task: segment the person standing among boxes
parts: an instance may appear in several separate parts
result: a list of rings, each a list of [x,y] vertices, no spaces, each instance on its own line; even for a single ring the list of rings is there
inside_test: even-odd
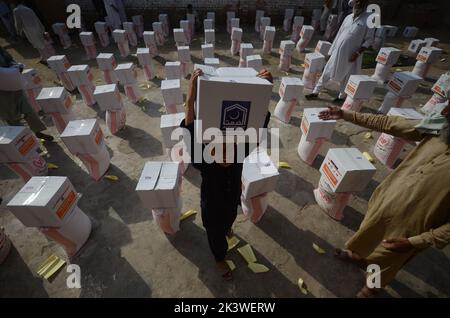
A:
[[[354,263],[365,269],[369,264],[378,264],[381,270],[381,289],[390,283],[405,264],[421,251],[430,246],[442,249],[450,242],[450,106],[448,102],[435,107],[437,108],[421,121],[409,120],[402,117],[366,114],[342,110],[334,106],[320,113],[319,118],[326,120],[342,119],[364,127],[416,142],[420,142],[403,161],[375,190],[368,203],[368,209],[359,229],[346,244],[346,250],[336,249],[336,258]],[[364,286],[358,294],[357,297],[372,297],[378,290]]]
[[[361,72],[362,60],[362,53],[371,46],[374,39],[375,27],[369,27],[369,19],[371,13],[367,12],[368,0],[354,0],[353,14],[348,15],[343,22],[334,41],[329,51],[330,57],[321,76],[311,94],[304,96],[308,99],[313,99],[317,98],[320,91],[330,80],[334,80],[340,82],[340,92],[338,97],[334,101],[342,101],[345,97],[344,90],[349,77],[354,74],[358,74]]]
[[[206,230],[208,241],[211,251],[214,256],[218,269],[222,277],[226,280],[232,280],[232,273],[225,260],[225,258],[228,248],[227,237],[231,238],[233,235],[232,226],[237,216],[237,208],[240,204],[241,190],[241,182],[243,163],[237,162],[236,157],[232,163],[226,162],[225,143],[224,146],[224,163],[207,163],[202,160],[199,164],[192,156],[194,152],[194,123],[195,117],[194,106],[197,96],[197,78],[203,74],[200,69],[196,69],[193,73],[190,82],[190,86],[185,107],[185,118],[179,126],[188,129],[191,137],[191,145],[188,151],[191,156],[191,161],[194,167],[200,171],[202,177],[201,190],[201,196],[202,222]],[[274,82],[271,73],[264,69],[258,75],[258,76],[271,82]],[[270,114],[268,111],[264,126],[266,128],[270,119]]]
[[[127,21],[124,7],[122,1],[123,0],[104,0],[104,4],[107,15],[109,19],[109,22],[113,25],[109,26],[114,30],[118,29],[122,29],[122,23]]]
[[[30,104],[23,90],[9,91],[3,91],[0,87],[0,117],[8,123],[8,125],[15,126],[20,125],[21,116],[23,115],[30,128],[38,138],[48,141],[52,141],[54,138],[41,132],[47,128],[39,118]],[[0,72],[2,72],[4,68],[19,68],[21,73],[23,70],[23,65],[15,62],[9,53],[0,46]]]

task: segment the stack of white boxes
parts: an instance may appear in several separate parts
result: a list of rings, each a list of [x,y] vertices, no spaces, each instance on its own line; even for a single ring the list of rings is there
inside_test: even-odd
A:
[[[324,38],[329,41],[331,41],[333,37],[337,30],[338,26],[338,15],[334,14],[330,14],[328,18],[326,27],[324,35]]]
[[[312,20],[311,24],[314,29],[315,30],[320,31],[320,23],[322,11],[321,9],[313,9],[312,16]]]
[[[232,18],[230,22],[231,24],[231,29],[236,28],[240,28],[240,19],[238,18]]]
[[[75,84],[71,81],[69,75],[68,77],[67,70],[72,66],[65,55],[56,55],[51,57],[47,60],[48,65],[56,74],[63,84],[63,85],[68,91],[72,91],[76,88]]]
[[[96,32],[100,41],[100,43],[104,48],[110,45],[110,39],[108,31],[108,27],[106,23],[107,22],[103,22],[100,21],[96,22],[95,21],[94,25]]]
[[[47,162],[38,154],[39,146],[39,142],[29,128],[21,126],[0,126],[0,164],[4,164],[7,166],[26,182],[33,176],[47,175]]]
[[[426,46],[421,49],[416,57],[417,62],[416,63],[414,67],[412,72],[417,75],[423,78],[425,78],[427,75],[432,64],[434,64],[439,58],[442,52],[442,49],[434,47],[433,47]]]
[[[386,95],[379,109],[378,110],[380,113],[387,114],[389,110],[393,107],[399,107],[403,104],[405,100],[410,99],[416,90],[418,86],[422,80],[422,78],[411,72],[395,72],[389,82],[388,81],[387,87],[389,91]]]
[[[142,171],[140,178],[136,187],[136,191],[139,196],[144,207],[152,211],[153,218],[159,227],[167,234],[175,234],[179,229],[179,225],[182,206],[182,199],[180,195],[182,179],[178,162],[147,162]]]
[[[192,40],[194,36],[195,30],[195,18],[196,20],[195,14],[189,13],[188,12],[186,18],[189,22],[189,29],[190,39]]]
[[[186,78],[191,72],[191,56],[189,48],[189,46],[180,46],[177,48],[178,54],[178,59],[180,63],[180,70],[181,76],[182,78]]]
[[[250,43],[242,43],[240,47],[240,56],[239,67],[246,67],[246,60],[247,56],[252,55],[253,55],[253,45]]]
[[[128,40],[126,31],[117,29],[113,31],[113,37],[115,42],[117,43],[118,47],[121,57],[127,57],[130,53],[129,43]]]
[[[68,122],[75,119],[75,115],[72,111],[73,102],[71,97],[69,93],[62,87],[43,87],[36,100],[40,106],[43,111],[51,116],[54,124],[59,133],[63,132]]]
[[[153,30],[155,35],[156,43],[156,44],[160,46],[165,44],[165,38],[163,28],[163,23],[161,22],[153,22],[152,25]]]
[[[403,32],[403,37],[408,38],[412,38],[416,36],[419,30],[417,27],[411,26],[406,26]]]
[[[263,69],[262,59],[260,55],[250,55],[246,57],[246,65],[248,68],[252,68],[259,72]]]
[[[346,85],[345,90],[347,97],[344,102],[341,109],[345,110],[360,111],[363,103],[372,97],[375,88],[377,84],[377,81],[366,75],[351,75]]]
[[[204,60],[204,64],[208,66],[211,66],[216,68],[219,67],[220,63],[220,60],[217,58],[205,58]]]
[[[255,32],[259,33],[260,32],[261,18],[264,17],[264,11],[262,10],[256,10],[255,21]]]
[[[96,58],[99,69],[103,72],[104,78],[106,83],[109,84],[117,83],[118,81],[114,71],[117,65],[114,55],[111,53],[101,53]]]
[[[205,31],[210,29],[214,29],[214,21],[211,19],[204,19],[203,23],[204,29]]]
[[[144,70],[147,80],[151,81],[151,80],[155,78],[156,75],[155,70],[152,59],[152,56],[149,48],[138,48],[136,54],[139,62],[141,66]]]
[[[263,52],[266,54],[270,54],[273,48],[273,43],[275,36],[276,29],[272,26],[267,26],[265,30],[264,37],[263,48]]]
[[[36,101],[36,98],[39,94],[42,88],[42,80],[38,73],[37,73],[35,69],[25,69],[22,73],[24,81],[24,90],[29,102],[37,114],[41,109],[39,105]]]
[[[126,95],[132,103],[136,103],[143,97],[137,85],[137,76],[138,78],[137,70],[134,63],[125,63],[123,64],[119,64],[115,69],[115,73],[120,82],[124,87]]]
[[[303,25],[303,26],[300,33],[300,39],[298,43],[297,42],[297,47],[296,47],[299,52],[305,52],[305,50],[310,41],[313,36],[314,32],[314,28],[312,26],[308,25]]]
[[[268,193],[275,190],[279,176],[279,173],[277,168],[268,155],[266,151],[262,150],[260,151],[254,151],[244,160],[242,172],[242,185],[241,204],[243,213],[254,223],[257,223],[263,216],[268,206],[267,197]]]
[[[207,18],[208,20],[212,20],[213,22],[211,29],[215,29],[215,12],[207,12]]]
[[[163,33],[166,38],[169,34],[169,30],[170,30],[168,14],[159,14],[159,22],[161,22],[162,23]]]
[[[61,135],[61,139],[72,154],[76,156],[82,161],[92,178],[97,181],[101,179],[101,178],[109,168],[110,160],[110,156],[106,146],[106,142],[102,131],[97,119],[83,119],[70,121]]]
[[[283,71],[288,72],[290,68],[292,55],[295,49],[295,44],[294,42],[290,40],[285,40],[287,41],[281,41],[279,50],[280,58],[279,69]]]
[[[177,61],[173,62],[166,62],[165,65],[165,75],[167,80],[180,79],[181,79],[181,62]]]
[[[70,45],[72,44],[70,36],[69,36],[67,27],[65,23],[56,23],[52,25],[53,32],[58,36],[60,42],[63,49],[67,49],[72,46]]]
[[[315,48],[315,52],[319,53],[326,57],[329,56],[329,51],[330,49],[332,44],[330,42],[326,41],[319,40]]]
[[[91,222],[88,216],[77,206],[79,195],[67,177],[62,177],[53,176],[49,177],[32,177],[7,204],[7,208],[27,227],[33,227],[37,228],[50,239],[55,241],[63,247],[69,257],[74,257],[88,239],[91,232]]]
[[[326,211],[329,216],[336,220],[342,220],[343,216],[343,211],[350,199],[351,193],[363,191],[369,183],[377,170],[363,155],[357,148],[338,148],[329,150],[320,168],[321,176],[318,188],[314,190],[314,195],[316,200],[320,207]]]
[[[181,83],[180,79],[173,79],[169,80],[163,80],[161,83],[161,90],[167,114],[179,113],[184,111],[183,105],[184,101],[183,100],[183,96],[181,88]]]
[[[311,90],[315,87],[317,81],[325,65],[325,56],[316,52],[311,53],[306,53],[304,61],[304,71],[302,79],[304,83],[304,87]]]
[[[308,164],[312,165],[319,152],[322,145],[326,140],[330,140],[333,133],[334,128],[336,124],[336,120],[322,120],[318,117],[320,112],[326,110],[326,108],[305,108],[303,114],[301,125],[301,129],[302,135],[298,147],[298,154],[301,159]]]
[[[433,94],[429,101],[420,109],[423,113],[427,114],[433,111],[438,104],[448,104],[448,97],[446,92],[450,91],[450,76],[445,73],[440,76],[440,77],[431,88]]]
[[[227,17],[226,24],[227,31],[230,35],[231,33],[231,19],[235,18],[235,12],[231,11],[227,11],[226,14],[226,19]]]
[[[277,104],[274,111],[274,116],[283,122],[289,123],[293,111],[295,107],[299,102],[300,99],[303,94],[304,82],[298,78],[290,77],[283,77],[279,88],[279,92],[280,100]]]
[[[123,22],[123,28],[126,32],[127,38],[131,46],[136,47],[138,43],[137,42],[137,36],[135,30],[135,26],[133,22]]]
[[[99,107],[102,111],[106,111],[105,120],[111,134],[115,135],[119,131],[125,127],[126,121],[126,110],[123,103],[117,84],[110,84],[108,85],[103,85],[97,86],[94,92],[94,97]]]
[[[155,33],[152,31],[146,31],[143,33],[143,37],[146,48],[149,48],[152,55],[152,57],[158,56],[159,54],[155,39]]]
[[[390,75],[390,70],[397,61],[402,51],[393,47],[385,47],[380,49],[376,58],[376,62],[377,62],[375,70],[372,78],[376,80],[380,84],[384,84],[388,79]]]
[[[214,44],[215,42],[215,30],[213,29],[205,29],[205,44]]]
[[[398,31],[398,27],[396,26],[389,25],[385,25],[385,26],[387,29],[387,37],[394,37],[396,36]]]
[[[135,15],[137,16],[132,16],[132,21],[135,27],[135,31],[138,37],[141,38],[143,37],[144,27],[144,19],[142,15]],[[124,28],[125,30],[125,27]]]
[[[202,51],[202,55],[203,59],[210,58],[214,58],[214,44],[202,44],[201,47]]]
[[[269,17],[261,17],[260,22],[260,31],[259,29],[260,39],[263,40],[264,40],[264,36],[265,32],[267,26],[270,26],[271,22],[271,18]]]
[[[68,73],[71,80],[77,87],[83,99],[87,106],[92,106],[96,103],[93,97],[93,93],[95,89],[95,86],[93,82],[93,76],[88,65],[75,65],[68,68]]]
[[[97,51],[95,43],[95,40],[93,32],[82,32],[78,35],[80,36],[80,40],[85,50],[88,60],[93,59],[95,59],[97,55]]]
[[[291,27],[292,22],[294,14],[294,9],[285,9],[285,13],[283,23],[283,29],[285,32],[289,32]]]
[[[188,40],[186,36],[185,31],[181,28],[175,28],[174,30],[173,28],[174,40],[177,47],[181,46],[185,46],[188,44]]]
[[[409,52],[414,56],[415,56],[419,53],[421,49],[427,45],[427,43],[425,40],[417,39],[416,39],[411,41],[409,46],[408,47],[408,52]]]
[[[378,160],[383,164],[389,167],[389,168],[393,168],[395,163],[403,150],[406,140],[384,133],[382,133],[379,137],[374,147],[373,153]],[[391,108],[387,115],[390,116],[399,116],[407,119],[414,120],[421,120],[424,116],[420,114],[412,108]]]
[[[190,26],[189,20],[180,20],[180,28],[183,29],[186,39],[186,45],[189,45],[191,41],[191,37]]]
[[[231,38],[231,45],[230,49],[231,55],[237,55],[240,51],[240,47],[242,39],[243,31],[241,28],[234,27],[233,29],[232,27]]]
[[[174,162],[178,162],[180,165],[180,171],[183,176],[190,164],[189,160],[184,156],[188,154],[187,149],[183,140],[180,140],[180,135],[182,135],[182,131],[180,127],[181,122],[185,119],[185,115],[184,111],[179,113],[167,114],[161,116],[160,128],[161,128],[164,143],[168,157]],[[172,140],[172,135],[175,131],[174,138]],[[180,133],[177,138],[177,133]]]
[[[292,28],[291,40],[296,43],[299,41],[300,37],[300,33],[302,29],[304,21],[304,17],[302,16],[295,16],[293,21]]]

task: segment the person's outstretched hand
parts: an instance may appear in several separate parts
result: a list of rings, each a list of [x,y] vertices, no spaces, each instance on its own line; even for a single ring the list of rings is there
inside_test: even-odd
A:
[[[190,80],[189,93],[188,98],[192,98],[194,102],[196,100],[197,92],[197,81],[198,77],[203,75],[203,71],[200,69],[195,69],[192,75]]]
[[[328,109],[320,112],[318,117],[322,120],[338,120],[343,118],[343,112],[339,107],[335,106],[328,106]]]
[[[268,80],[269,82],[273,83],[273,77],[271,73],[267,70],[266,69],[262,69],[258,74],[257,76],[264,79]]]

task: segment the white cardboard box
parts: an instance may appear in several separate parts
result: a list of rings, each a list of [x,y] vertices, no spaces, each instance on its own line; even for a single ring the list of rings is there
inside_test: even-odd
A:
[[[135,24],[132,22],[123,22],[123,26],[124,30],[128,33],[135,33]]]
[[[153,22],[152,25],[153,31],[158,33],[158,32],[162,34],[163,34],[163,31],[162,22]]]
[[[96,33],[100,34],[107,33],[107,23],[105,22],[99,21],[94,23],[94,27],[96,31]]]
[[[85,46],[90,46],[95,45],[95,38],[93,32],[82,32],[78,35],[80,36],[80,40],[84,47]]]
[[[261,17],[260,20],[260,29],[261,27],[264,31],[267,26],[270,26],[271,22],[271,18],[269,17]]]
[[[279,176],[279,173],[277,168],[268,155],[266,151],[254,151],[244,160],[242,172],[242,193],[245,198],[249,199],[264,193],[267,193],[275,190]]]
[[[320,171],[334,192],[362,192],[371,180],[376,171],[376,169],[363,155],[357,148],[334,148],[329,150],[320,168]]]
[[[245,59],[248,55],[252,55],[253,53],[253,45],[250,43],[242,43],[240,49],[240,57],[244,59],[245,61]]]
[[[408,49],[409,52],[416,54],[422,49],[422,47],[426,46],[427,42],[423,40],[419,39],[417,39],[411,41],[409,46]]]
[[[183,112],[179,112],[181,113],[165,114],[161,115],[161,119],[160,126],[163,138],[164,144],[166,148],[170,148],[172,147],[180,141],[178,140],[171,140],[171,136],[173,131],[178,128],[185,117],[185,113]]]
[[[202,46],[201,44],[202,54],[203,58],[214,58],[214,44],[203,44]]]
[[[215,19],[215,12],[207,12],[207,19],[210,19],[214,21]]]
[[[36,99],[37,102],[44,112],[48,114],[53,113],[68,114],[71,110],[72,102],[71,97],[64,87],[43,87],[40,92]]]
[[[117,43],[127,42],[128,41],[127,36],[127,32],[125,30],[117,29],[115,30],[114,30],[112,34],[113,34],[114,41]]]
[[[42,80],[41,78],[35,69],[26,69],[22,71],[22,75],[24,82],[24,89],[32,89],[41,88],[42,86]]]
[[[366,75],[351,75],[346,85],[345,92],[348,96],[354,99],[368,99],[372,97],[375,88],[377,84],[377,81]]]
[[[293,77],[283,77],[281,82],[279,91],[280,95],[280,96],[283,100],[288,102],[295,99],[299,101],[303,93],[303,90],[304,86],[303,81],[299,78]]]
[[[180,194],[181,174],[178,162],[146,162],[137,185],[136,187],[136,191],[140,198],[144,207],[149,209],[162,208],[175,208],[177,204]]]
[[[411,38],[416,36],[419,30],[417,27],[411,26],[406,26],[404,30],[403,35],[404,37]]]
[[[314,27],[310,25],[303,25],[300,33],[300,37],[304,39],[309,39],[313,36],[314,32]]]
[[[241,41],[243,32],[242,28],[237,27],[233,27],[232,29],[231,36],[231,40],[236,41]]]
[[[230,20],[231,28],[239,28],[239,24],[240,20],[239,18],[233,18]]]
[[[148,48],[138,48],[137,51],[136,55],[141,66],[150,65],[154,64],[153,63],[152,60],[152,56],[150,53],[150,49]]]
[[[275,37],[275,33],[276,31],[275,27],[271,26],[266,26],[264,36],[264,40],[267,41],[273,41]]]
[[[205,58],[204,61],[205,65],[214,67],[218,67],[220,64],[220,60],[217,58]]]
[[[304,21],[304,17],[302,16],[295,16],[293,20],[293,28],[295,28],[303,26]]]
[[[210,19],[204,19],[204,27],[205,31],[207,29],[213,29],[214,27],[214,20]]]
[[[392,77],[388,84],[388,89],[393,93],[398,96],[411,96],[416,90],[422,79],[421,77],[411,72],[395,72]]]
[[[327,56],[330,54],[328,54],[332,44],[330,42],[326,41],[319,40],[315,48],[315,52],[322,54],[323,56]]]
[[[398,108],[392,107],[387,114],[389,116],[399,116],[408,119],[416,120],[420,120],[424,118],[424,115],[416,111],[415,109],[411,108]]]
[[[178,55],[178,59],[180,62],[187,63],[191,62],[191,56],[189,48],[189,46],[178,46],[177,49]]]
[[[376,62],[385,65],[392,65],[396,63],[401,54],[401,50],[398,49],[393,47],[384,47],[382,48],[381,48],[376,58]]]
[[[421,49],[416,58],[417,60],[427,64],[431,64],[436,63],[442,53],[442,49],[434,47],[430,47],[426,46]]]
[[[314,141],[320,138],[330,140],[334,130],[336,124],[336,120],[329,120],[327,121],[319,119],[319,113],[322,111],[327,110],[327,108],[305,108],[303,114],[301,125],[301,130],[307,141]]]
[[[110,53],[101,53],[97,56],[96,60],[100,70],[104,71],[107,70],[112,71],[116,68],[117,64],[114,55]]]
[[[68,31],[65,23],[55,23],[52,25],[52,29],[54,33],[58,35],[62,35]]]
[[[102,85],[96,86],[95,90],[93,95],[95,100],[98,104],[101,110],[119,110],[123,109],[123,104],[117,84],[111,84],[107,85]]]
[[[180,20],[180,28],[184,30],[188,35],[189,33],[189,20]]]
[[[69,122],[60,137],[71,153],[75,154],[95,154],[102,150],[105,145],[103,133],[97,120],[95,119],[85,119],[81,120],[74,120]]]
[[[280,42],[280,49],[281,53],[279,54],[286,56],[290,56],[293,54],[295,47],[295,42],[294,42],[290,40],[285,40]]]
[[[46,177],[32,177],[7,204],[8,209],[27,227],[58,227],[62,226],[65,220],[69,218],[77,205],[78,197],[77,192],[67,177],[48,176]]]
[[[187,43],[187,40],[185,32],[182,28],[175,28],[173,29],[174,37],[174,41],[178,43]]]
[[[432,87],[431,90],[435,93],[439,94],[439,95],[448,99],[450,97],[445,93],[448,92],[450,89],[450,81],[449,81],[447,76],[445,76],[445,72],[444,74],[442,74]]]
[[[215,41],[215,30],[213,29],[206,29],[205,32],[205,43],[214,43]]]
[[[136,83],[137,79],[137,71],[135,66],[134,63],[122,63],[124,64],[119,64],[115,69],[115,74],[117,77],[120,83],[124,85],[128,84],[132,84]]]
[[[165,71],[166,79],[170,80],[171,79],[180,79],[181,77],[181,62],[177,61],[175,62],[166,62],[165,67]]]
[[[91,85],[92,83],[93,77],[91,73],[88,65],[72,65],[67,71],[70,78],[73,83],[78,86],[85,85]]]
[[[154,31],[144,31],[143,34],[144,43],[149,47],[152,46],[156,46],[155,33]]]
[[[260,55],[250,55],[246,57],[246,59],[247,67],[252,68],[259,72],[263,67],[262,59]]]
[[[0,163],[27,162],[29,158],[33,157],[37,152],[39,148],[39,143],[37,139],[34,135],[29,128],[21,126],[0,126]]]
[[[180,79],[175,79],[171,80],[165,80],[161,81],[161,90],[165,105],[176,105],[183,104],[183,96],[181,88],[181,83]]]
[[[325,56],[319,53],[315,52],[311,53],[307,53],[305,56],[304,61],[305,70],[308,69],[310,73],[315,73],[320,72],[322,71],[325,64]]]
[[[55,55],[47,59],[48,66],[54,71],[58,74],[64,72],[66,72],[71,66],[66,56],[64,55]]]

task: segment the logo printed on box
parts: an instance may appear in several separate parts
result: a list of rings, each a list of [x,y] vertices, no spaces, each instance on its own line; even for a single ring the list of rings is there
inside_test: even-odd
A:
[[[251,102],[247,101],[223,101],[222,105],[221,124],[220,130],[224,130],[228,128],[242,128],[246,130],[248,122],[249,115],[251,104]]]
[[[35,144],[35,139],[31,136],[19,147],[19,151],[23,156],[26,155]]]
[[[75,201],[76,199],[76,195],[74,191],[71,191],[69,194],[58,209],[56,213],[59,218],[62,219],[63,219],[65,215],[68,211],[69,209]]]

